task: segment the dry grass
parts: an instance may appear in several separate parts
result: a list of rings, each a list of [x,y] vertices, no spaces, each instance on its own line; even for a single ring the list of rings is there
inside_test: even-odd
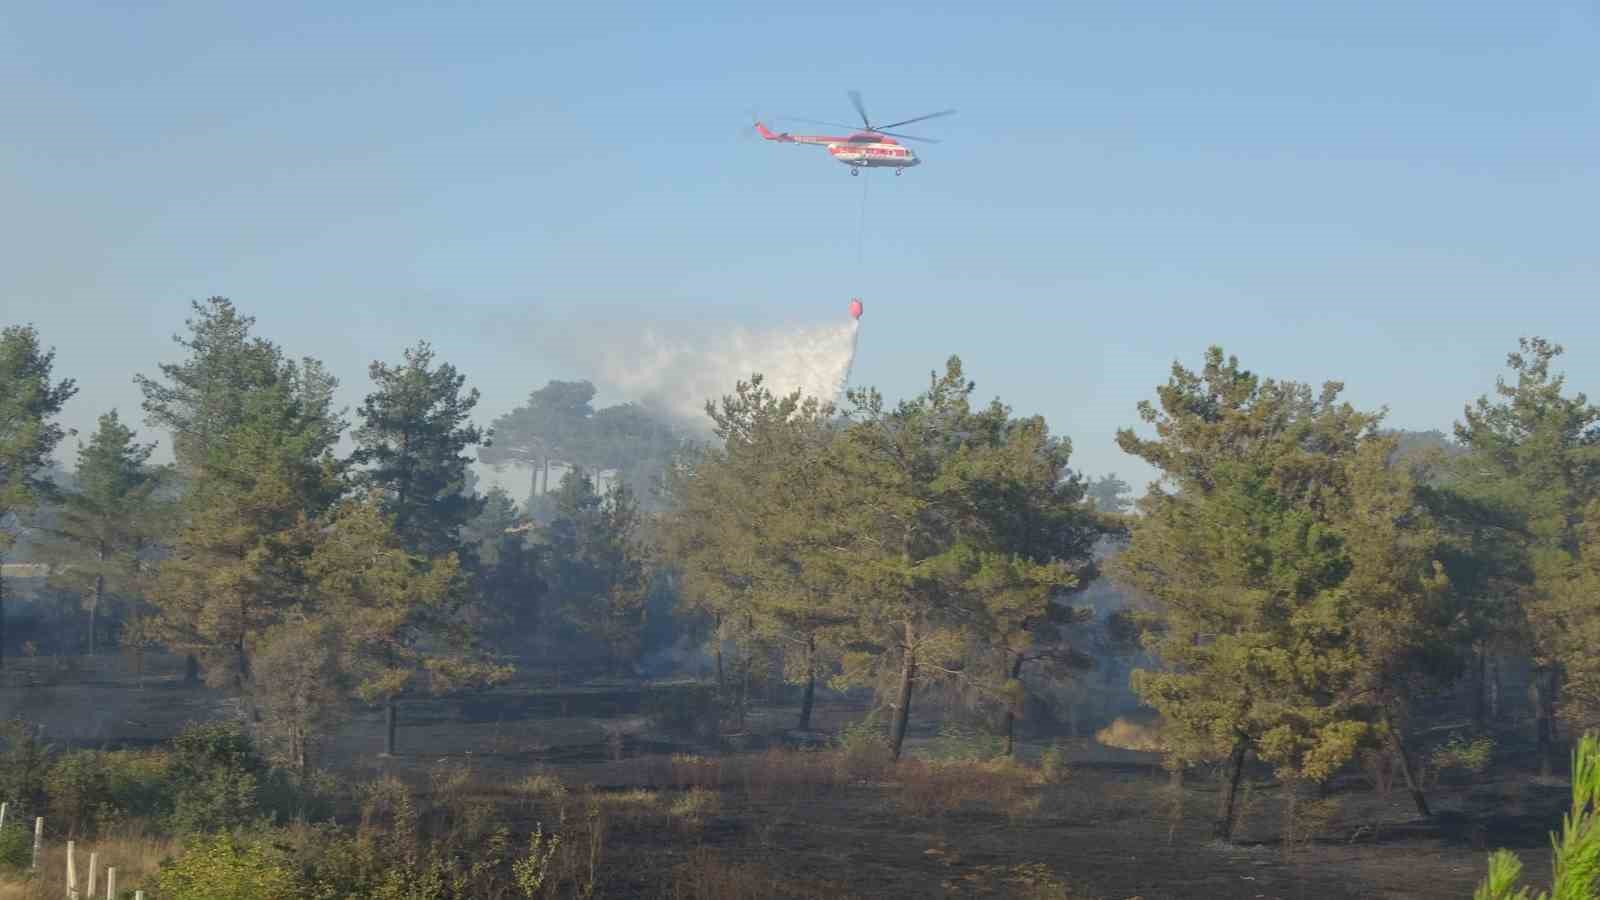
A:
[[[603,814],[631,824],[638,824],[660,815],[662,811],[662,799],[658,793],[643,788],[598,794],[597,797]]]
[[[1125,750],[1147,752],[1165,752],[1160,723],[1142,723],[1118,716],[1109,726],[1096,732],[1095,739],[1104,746]]]
[[[768,900],[772,898],[792,898],[796,900],[854,900],[842,888],[830,885],[810,885],[783,878],[759,863],[729,861],[719,852],[706,848],[698,848],[689,852],[687,861],[674,867],[668,896],[672,900]]]
[[[1009,759],[936,762],[908,759],[903,761],[891,772],[894,785],[893,799],[898,809],[907,814],[928,817],[938,817],[970,806],[999,812],[1014,819],[1027,817],[1039,811],[1040,799],[1037,789],[1047,781],[1040,771]]]
[[[691,834],[697,834],[703,829],[706,819],[721,811],[721,795],[714,791],[698,788],[692,788],[685,792],[671,803],[668,808],[668,814],[679,829]]]
[[[815,800],[840,784],[838,753],[810,751],[796,752],[773,748],[762,754],[740,758],[725,769],[732,769],[735,783],[743,789],[747,798],[756,802]]]
[[[668,785],[680,788],[719,788],[723,786],[723,764],[721,759],[685,754],[674,754],[669,761],[667,780]]]
[[[81,896],[87,896],[89,853],[97,853],[101,870],[97,878],[97,894],[105,890],[105,867],[116,867],[118,894],[140,889],[152,890],[155,874],[162,860],[177,854],[177,845],[169,839],[149,836],[137,831],[129,830],[121,833],[113,833],[97,840],[76,842],[75,848],[78,888]],[[0,900],[57,900],[65,895],[66,847],[64,842],[46,843],[41,857],[39,874],[35,876],[0,874]]]
[[[984,866],[974,869],[962,876],[947,880],[944,884],[946,891],[963,891],[980,896],[1002,896],[1027,900],[1081,900],[1082,895],[1074,892],[1070,886],[1058,877],[1044,864],[1034,863],[1011,866]]]

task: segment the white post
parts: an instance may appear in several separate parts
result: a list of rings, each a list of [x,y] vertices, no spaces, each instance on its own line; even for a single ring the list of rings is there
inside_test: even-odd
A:
[[[145,900],[145,893],[141,890],[136,890],[134,900]]]
[[[8,805],[6,802],[0,802],[0,830],[3,830],[5,823],[6,816]]]
[[[69,840],[66,845],[66,884],[68,900],[78,900],[76,869],[75,864],[75,842]]]
[[[43,817],[36,817],[31,869],[37,870],[42,849],[42,837],[44,820]]]
[[[106,870],[107,887],[106,900],[116,900],[116,878],[117,868],[108,866]]]
[[[91,851],[89,858],[86,895],[90,898],[94,898],[96,894],[97,881],[98,857],[97,851]]]

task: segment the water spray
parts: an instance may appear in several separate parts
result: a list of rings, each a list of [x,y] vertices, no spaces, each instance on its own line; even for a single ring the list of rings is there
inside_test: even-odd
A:
[[[618,394],[657,407],[690,424],[708,428],[704,405],[732,392],[736,383],[758,372],[775,395],[797,391],[825,402],[840,402],[847,387],[858,343],[862,302],[852,298],[849,321],[837,325],[759,330],[738,329],[693,339],[670,340],[648,333],[622,347],[613,344],[601,363],[601,380]]]

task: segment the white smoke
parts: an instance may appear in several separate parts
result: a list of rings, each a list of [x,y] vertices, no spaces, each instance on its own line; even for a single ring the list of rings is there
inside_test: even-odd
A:
[[[686,422],[706,426],[705,404],[732,393],[737,382],[761,373],[766,387],[779,396],[798,390],[806,396],[837,403],[846,389],[858,342],[859,321],[853,320],[844,324],[798,329],[749,330],[744,328],[698,337],[665,338],[652,330],[630,340],[612,343],[600,360],[600,381],[618,395],[657,407]]]

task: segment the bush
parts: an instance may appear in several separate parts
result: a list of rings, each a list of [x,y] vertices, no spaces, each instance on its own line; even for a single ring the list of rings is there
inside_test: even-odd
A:
[[[1473,776],[1481,775],[1492,764],[1495,742],[1491,737],[1482,736],[1469,740],[1458,734],[1452,736],[1446,743],[1436,748],[1429,757],[1430,768],[1437,775],[1448,771],[1463,772]]]
[[[110,811],[111,792],[101,755],[93,751],[78,751],[61,756],[46,772],[46,786],[51,814],[64,823],[70,837],[93,833],[102,814]]]
[[[838,749],[837,765],[839,777],[844,780],[869,780],[879,777],[892,761],[891,749],[882,724],[875,711],[854,724],[842,728],[835,739]]]
[[[227,722],[188,726],[174,741],[173,757],[169,773],[173,796],[172,827],[179,834],[232,830],[253,822],[260,814],[260,777],[267,768],[246,734]]]
[[[1065,754],[1062,748],[1057,744],[1045,749],[1041,756],[1039,768],[1041,779],[1047,783],[1060,783],[1066,780],[1070,774],[1070,769],[1066,761]]]
[[[667,734],[706,742],[715,741],[720,730],[720,708],[714,687],[707,685],[687,685],[661,688],[646,692],[642,701],[643,712],[656,728]]]
[[[108,751],[99,755],[110,803],[118,812],[137,817],[158,818],[170,815],[172,808],[171,790],[169,785],[173,758],[167,751],[154,750],[150,751]]]
[[[163,865],[156,878],[157,889],[162,900],[280,900],[301,895],[295,871],[285,853],[263,840],[240,840],[226,833],[202,839],[189,846],[178,858]]]
[[[11,814],[19,817],[32,810],[42,810],[47,802],[46,775],[48,768],[48,748],[40,742],[38,728],[20,719],[12,719],[0,723],[0,798],[11,803]]]
[[[21,872],[27,870],[31,863],[32,851],[32,834],[25,826],[8,821],[4,828],[0,828],[0,872],[7,871]]]
[[[1004,742],[1001,737],[983,732],[970,726],[951,722],[941,726],[939,736],[930,743],[925,755],[933,759],[947,761],[980,761],[998,758],[1004,754]]]

